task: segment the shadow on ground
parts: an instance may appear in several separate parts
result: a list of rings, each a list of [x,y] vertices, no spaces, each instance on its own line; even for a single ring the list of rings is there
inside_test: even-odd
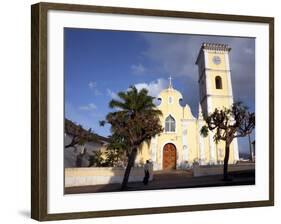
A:
[[[193,177],[191,170],[184,171],[174,170],[172,171],[155,171],[153,181],[149,182],[149,184],[144,186],[142,182],[133,182],[128,184],[126,191],[152,190],[172,189],[183,188],[213,187],[224,186],[255,185],[255,170],[232,172],[229,174],[231,181],[222,181],[222,175],[203,176],[199,177]],[[108,184],[104,185],[97,185],[89,186],[71,187],[65,188],[65,194],[91,193],[106,192],[120,192],[121,184]]]

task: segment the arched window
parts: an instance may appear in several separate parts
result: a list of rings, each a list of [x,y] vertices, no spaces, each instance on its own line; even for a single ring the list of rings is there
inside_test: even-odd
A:
[[[222,89],[222,80],[220,76],[216,76],[215,79],[216,90],[217,89]]]
[[[175,121],[175,119],[170,115],[166,118],[165,123],[165,131],[168,132],[175,132],[175,124],[176,126]]]

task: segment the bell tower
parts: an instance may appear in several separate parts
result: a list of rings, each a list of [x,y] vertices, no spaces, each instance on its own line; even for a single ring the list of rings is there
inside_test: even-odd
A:
[[[231,80],[231,74],[229,60],[229,53],[231,49],[228,45],[223,44],[203,43],[200,50],[196,63],[198,65],[199,73],[199,77],[198,81],[199,85],[200,103],[202,108],[202,112],[205,117],[210,113],[216,108],[228,107],[232,105],[233,101],[232,87]]]
[[[229,108],[233,103],[233,98],[231,78],[231,73],[229,59],[229,54],[231,49],[228,45],[224,44],[210,43],[203,43],[201,47],[197,58],[196,63],[198,67],[199,74],[198,78],[199,90],[199,98],[203,116],[205,117],[209,114],[213,112],[217,108],[222,108],[224,107]],[[236,139],[233,143],[234,147],[234,153],[233,157],[236,162],[239,158],[238,151],[238,147]],[[214,146],[210,146],[211,148],[210,152],[211,160],[217,160],[215,151]]]

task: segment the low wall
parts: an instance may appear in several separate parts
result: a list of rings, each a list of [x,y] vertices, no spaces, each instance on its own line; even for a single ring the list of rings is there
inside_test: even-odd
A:
[[[223,165],[216,165],[212,166],[194,166],[193,169],[193,176],[205,176],[214,175],[223,174]],[[253,163],[249,164],[228,165],[228,172],[243,171],[250,170],[254,170],[255,168],[255,164]]]
[[[95,185],[115,183],[122,183],[123,178],[125,170],[125,168],[113,167],[82,167],[80,168],[65,168],[65,187],[82,186]],[[133,167],[130,173],[129,182],[141,182],[144,177],[144,169],[141,167]],[[151,181],[153,178],[153,170],[151,166],[150,171],[150,176],[149,180]]]

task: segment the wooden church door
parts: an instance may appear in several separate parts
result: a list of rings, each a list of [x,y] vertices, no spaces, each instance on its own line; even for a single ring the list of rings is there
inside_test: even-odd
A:
[[[176,148],[173,144],[169,143],[165,145],[163,151],[163,170],[177,169],[176,168]]]

